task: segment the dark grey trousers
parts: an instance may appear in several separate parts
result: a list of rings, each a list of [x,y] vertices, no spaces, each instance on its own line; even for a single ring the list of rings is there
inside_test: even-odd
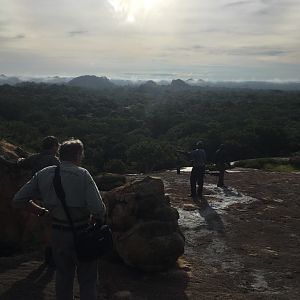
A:
[[[57,300],[73,300],[73,288],[75,273],[76,270],[80,289],[80,300],[97,300],[97,261],[88,262],[82,263],[77,261],[75,251],[72,232],[53,229],[52,232],[52,246],[54,259],[56,266],[56,296]]]

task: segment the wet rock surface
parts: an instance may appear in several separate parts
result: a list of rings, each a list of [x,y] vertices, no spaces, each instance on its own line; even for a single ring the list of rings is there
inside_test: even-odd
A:
[[[112,299],[119,291],[127,291],[132,299],[171,299],[300,299],[300,275],[299,271],[300,259],[300,206],[300,174],[267,172],[252,170],[242,170],[226,174],[225,183],[228,187],[228,191],[215,187],[217,178],[209,175],[205,179],[204,192],[207,203],[200,203],[188,197],[189,189],[189,173],[164,172],[153,174],[162,179],[172,204],[179,210],[179,224],[186,238],[185,253],[178,261],[178,265],[170,270],[153,274],[139,271],[114,261],[102,260],[99,269],[100,284],[99,289],[99,299]],[[0,258],[0,299],[54,299],[54,275],[40,270],[41,258],[38,252],[9,258]],[[78,299],[78,287],[76,282],[76,299]]]

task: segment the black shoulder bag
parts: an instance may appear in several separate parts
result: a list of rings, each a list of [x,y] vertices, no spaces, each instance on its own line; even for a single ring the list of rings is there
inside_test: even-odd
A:
[[[76,252],[78,260],[84,262],[92,261],[105,254],[112,250],[113,244],[112,233],[108,225],[94,224],[86,226],[88,228],[78,231],[77,232],[73,222],[65,200],[65,193],[62,186],[61,181],[60,172],[60,168],[58,165],[55,169],[55,175],[53,181],[54,188],[57,195],[61,202],[66,215],[70,225],[73,235]]]

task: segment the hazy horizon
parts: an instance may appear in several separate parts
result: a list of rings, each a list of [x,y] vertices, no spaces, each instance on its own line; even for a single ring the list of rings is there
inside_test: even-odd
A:
[[[195,81],[214,82],[242,82],[256,82],[283,83],[300,83],[300,79],[264,79],[262,80],[254,78],[248,79],[218,79],[200,78],[200,74],[190,74],[168,73],[130,73],[130,72],[122,74],[77,74],[73,75],[55,74],[47,74],[39,75],[41,74],[31,75],[5,74],[0,71],[0,76],[3,75],[9,78],[11,77],[15,77],[21,80],[26,81],[31,79],[36,80],[40,79],[42,80],[53,79],[57,77],[63,79],[70,79],[82,76],[90,76],[105,77],[111,80],[119,80],[136,82],[141,81],[153,81],[158,82],[163,81],[170,82],[173,80],[180,79],[186,81],[191,80]]]
[[[37,1],[31,0],[0,0],[0,73],[12,76],[66,76],[73,77],[85,74],[91,74],[113,78],[125,78],[130,79],[139,77],[150,79],[170,77],[187,79],[192,78],[214,81],[300,81],[300,20],[298,16],[300,5],[299,0],[230,0],[204,1],[194,0],[187,1],[173,0],[80,0],[75,1],[70,0]]]

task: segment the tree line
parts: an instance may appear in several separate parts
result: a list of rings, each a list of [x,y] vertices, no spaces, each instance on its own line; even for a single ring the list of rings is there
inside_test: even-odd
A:
[[[190,89],[176,90],[160,87],[149,88],[127,87],[119,87],[95,91],[68,86],[27,83],[14,86],[4,85],[0,87],[0,137],[22,146],[29,151],[38,151],[41,138],[46,135],[55,135],[61,140],[73,137],[81,139],[85,144],[85,165],[94,173],[105,171],[118,172],[142,172],[175,167],[179,164],[186,165],[185,158],[178,156],[176,149],[190,150],[198,140],[203,140],[209,161],[213,160],[214,154],[219,144],[226,143],[230,159],[235,160],[260,157],[287,156],[300,150],[300,91],[258,90],[195,87]]]

